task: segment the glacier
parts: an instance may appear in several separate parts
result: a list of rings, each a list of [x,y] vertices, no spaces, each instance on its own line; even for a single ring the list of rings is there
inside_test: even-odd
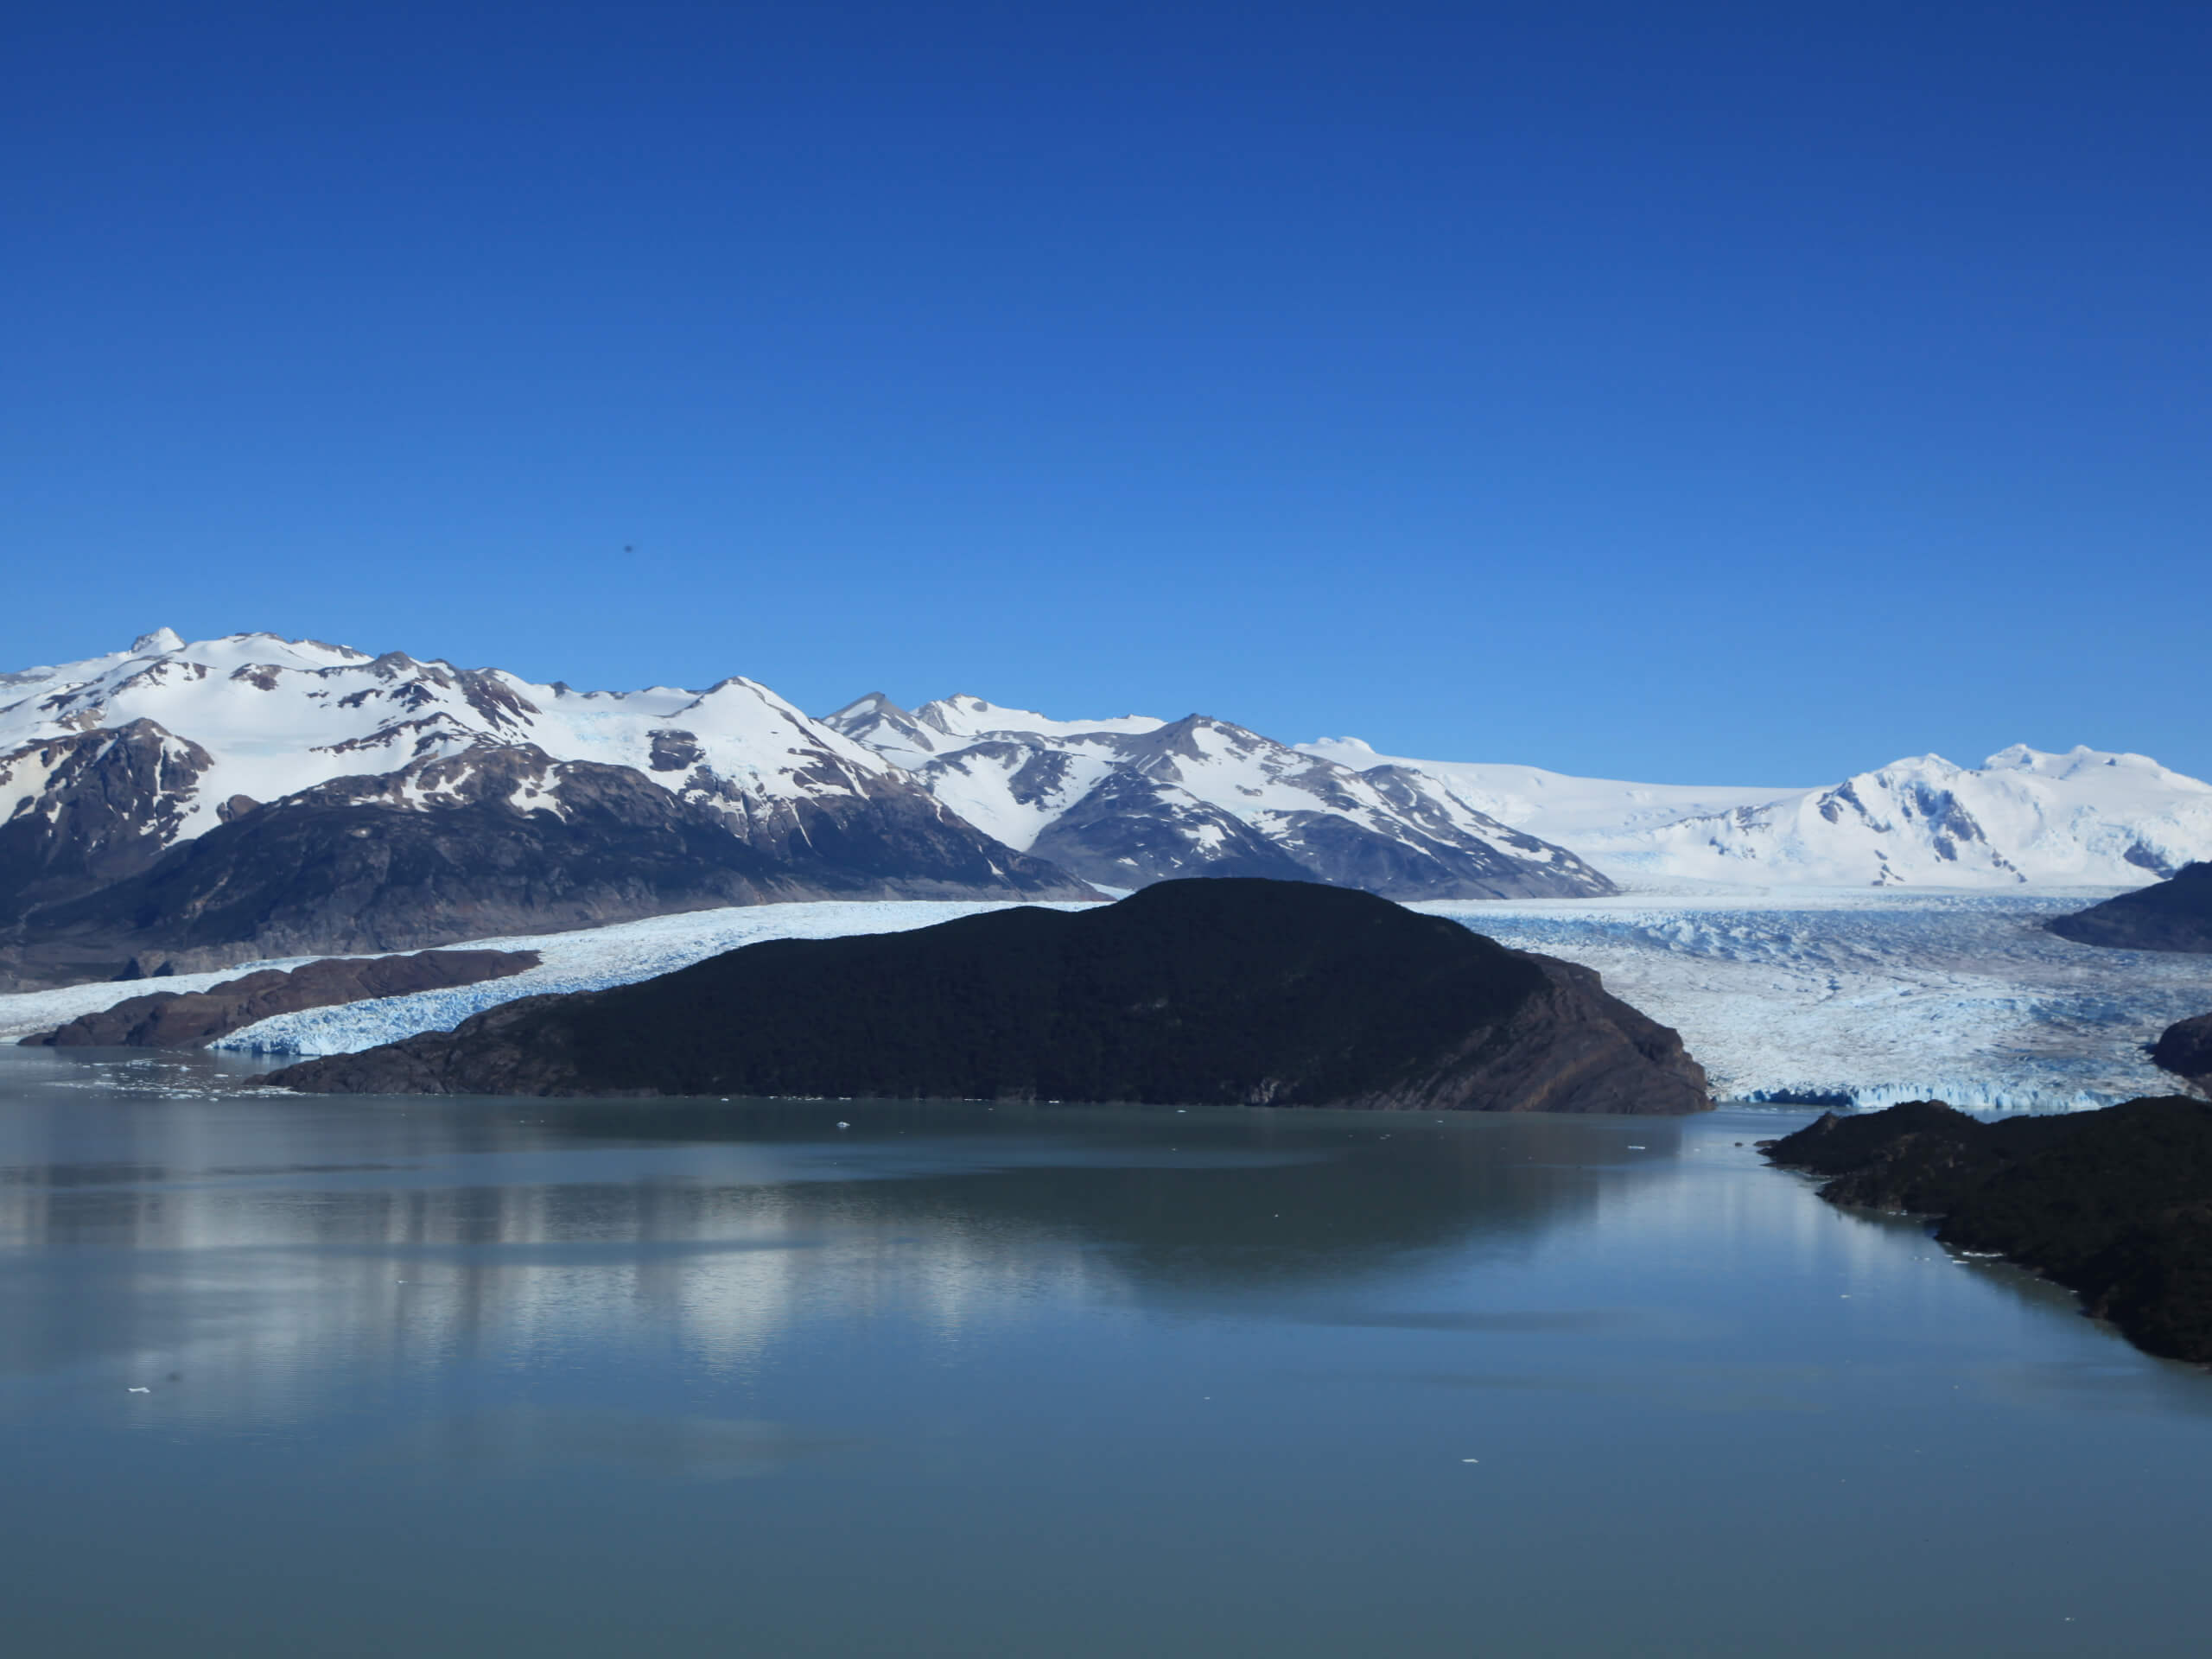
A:
[[[2111,888],[2009,893],[1774,887],[1764,891],[1573,900],[1421,904],[1414,907],[1456,919],[1510,946],[1554,955],[1596,969],[1613,993],[1677,1030],[1711,1077],[1716,1097],[1876,1108],[1910,1098],[1940,1098],[1974,1110],[2089,1109],[2140,1095],[2177,1093],[2180,1081],[2150,1065],[2145,1048],[2170,1022],[2212,1009],[2212,957],[2126,951],[2075,944],[2044,930],[2044,920],[2110,895]]]
[[[2171,1021],[2212,1009],[2212,957],[2110,950],[2073,944],[2042,929],[2044,919],[2109,895],[2109,889],[2018,893],[1778,888],[1761,892],[1570,899],[1422,902],[1412,907],[1452,919],[1511,946],[1554,955],[1596,969],[1613,992],[1681,1032],[1723,1098],[1879,1106],[1905,1098],[1937,1097],[1977,1109],[2082,1109],[2179,1086],[2149,1064],[2145,1048]],[[521,976],[471,986],[284,1014],[232,1033],[216,1046],[241,1053],[291,1057],[344,1052],[456,1025],[474,1013],[517,997],[631,983],[758,940],[893,932],[1006,906],[986,901],[814,901],[700,911],[561,934],[492,937],[467,947],[537,950],[542,964]],[[0,997],[0,1040],[11,1040],[152,989],[199,989],[244,971],[237,969],[152,982],[91,984]]]
[[[516,976],[478,984],[278,1015],[232,1033],[211,1047],[243,1053],[301,1058],[352,1052],[434,1030],[449,1030],[477,1012],[520,997],[603,988],[657,976],[744,945],[772,939],[834,938],[904,931],[1010,906],[1003,901],[800,901],[692,912],[566,933],[505,937],[497,944],[473,943],[451,948],[536,950],[541,964]],[[10,999],[0,997],[0,1032],[6,1027]],[[1054,909],[1084,908],[1077,903],[1039,906]],[[143,984],[122,988],[143,992]]]
[[[1542,951],[1596,969],[1616,994],[1681,1032],[1723,1098],[1875,1106],[1935,1096],[1977,1109],[2076,1110],[2179,1086],[2149,1064],[2145,1047],[2172,1020],[2212,1009],[2212,957],[2119,951],[2075,944],[2043,930],[2044,919],[2107,895],[2110,890],[2013,893],[1778,889],[1720,895],[1423,903],[1414,906],[1520,948]],[[1004,906],[973,901],[822,901],[702,911],[563,934],[484,938],[470,947],[539,950],[542,965],[513,979],[278,1016],[233,1033],[217,1046],[248,1054],[306,1056],[348,1052],[453,1025],[513,997],[630,983],[757,940],[895,931]],[[152,988],[142,982],[0,996],[0,1035],[17,1036]],[[211,973],[160,982],[183,990],[227,976]]]

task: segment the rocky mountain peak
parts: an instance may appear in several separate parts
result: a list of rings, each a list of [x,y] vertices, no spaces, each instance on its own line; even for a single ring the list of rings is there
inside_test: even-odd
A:
[[[1376,780],[1217,717],[1197,712],[1171,721],[1142,715],[1068,721],[963,695],[925,704],[909,719],[886,702],[861,699],[831,718],[844,731],[902,764],[949,809],[1005,841],[1117,889],[1185,875],[1249,875],[1360,887],[1395,898],[1457,898],[1610,893],[1612,884],[1572,854],[1490,819],[1434,780],[1411,774]]]

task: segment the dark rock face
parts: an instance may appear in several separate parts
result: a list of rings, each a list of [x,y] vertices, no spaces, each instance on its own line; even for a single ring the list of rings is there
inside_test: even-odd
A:
[[[824,721],[909,766],[922,785],[959,801],[980,778],[995,777],[1015,804],[1044,810],[1048,819],[1028,849],[1090,881],[1122,889],[1194,875],[1302,880],[1357,887],[1402,900],[1601,894],[1616,891],[1611,880],[1567,850],[1523,834],[1452,799],[1433,778],[1393,765],[1357,772],[1216,718],[1193,715],[1146,732],[993,732],[979,738],[957,736],[929,707],[913,715],[873,693]],[[1263,812],[1242,810],[1242,800],[1264,792],[1251,780],[1265,780],[1274,804]],[[1222,804],[1224,779],[1236,791],[1235,810]]]
[[[2139,1099],[2101,1111],[1983,1123],[1939,1103],[1914,1102],[1863,1116],[1823,1118],[1766,1148],[1774,1163],[1829,1177],[1820,1196],[1842,1205],[1942,1216],[1937,1238],[1963,1249],[1998,1254],[2080,1293],[2088,1313],[2111,1320],[2139,1348],[2171,1357],[2212,1363],[2212,1105],[2177,1096]]]
[[[35,744],[0,758],[0,785],[37,779],[37,792],[24,798],[0,830],[0,925],[16,921],[41,905],[63,901],[139,873],[157,861],[173,836],[202,772],[212,763],[206,751],[146,719],[114,729],[91,729]]]
[[[1113,906],[1073,914],[1020,908],[893,935],[821,941],[766,941],[636,986],[505,1004],[445,1033],[285,1068],[271,1082],[310,1091],[597,1095],[813,1095],[1353,1107],[1382,1109],[1686,1113],[1707,1109],[1704,1074],[1673,1033],[1608,995],[1590,970],[1522,952],[1363,893],[1298,882],[1214,879],[1161,883]]]
[[[80,1017],[48,1033],[22,1039],[22,1046],[131,1046],[157,1047],[197,1047],[277,1014],[465,985],[518,974],[538,963],[537,952],[442,951],[374,958],[327,960],[289,970],[263,969],[198,992],[159,993],[132,998],[108,1009]]]
[[[2183,1077],[2201,1090],[2212,1095],[2212,1013],[2175,1023],[2164,1032],[2151,1053],[2153,1062],[2162,1069]]]
[[[183,972],[270,957],[416,950],[473,938],[588,927],[673,912],[783,899],[968,897],[995,891],[1010,897],[1071,899],[1096,896],[1056,868],[1007,849],[948,815],[918,789],[832,798],[734,826],[729,810],[655,786],[635,769],[589,762],[556,762],[531,745],[484,746],[383,776],[339,779],[242,815],[175,848],[146,869],[72,900],[44,906],[14,931],[6,964],[29,983],[113,977],[129,960],[166,956]]]
[[[1138,775],[1122,775],[1109,779],[1063,814],[1039,835],[1033,851],[1092,880],[1123,887],[1194,875],[1295,880],[1320,880],[1293,857],[1232,815],[1195,798],[1164,804],[1157,785]]]
[[[2049,931],[2082,944],[2126,949],[2174,952],[2212,952],[2212,861],[2189,863],[2167,880],[2110,899],[2078,912],[2056,918],[2045,924]]]

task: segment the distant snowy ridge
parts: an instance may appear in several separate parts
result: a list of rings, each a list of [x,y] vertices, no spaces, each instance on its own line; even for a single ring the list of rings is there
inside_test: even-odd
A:
[[[1115,890],[1185,875],[1246,875],[1332,882],[1402,899],[1593,894],[1611,891],[1611,884],[1572,852],[1483,814],[1446,783],[1416,771],[1380,764],[1357,771],[1216,718],[1196,714],[1172,721],[1141,715],[1064,721],[962,695],[908,711],[873,693],[825,717],[824,722],[899,766],[957,816],[1007,843]]]
[[[166,628],[140,638],[128,652],[0,676],[0,756],[147,720],[200,753],[167,841],[190,839],[217,826],[229,801],[266,802],[342,777],[390,775],[423,760],[448,760],[476,747],[533,745],[554,760],[629,766],[664,788],[741,818],[772,815],[785,803],[906,786],[899,773],[869,749],[815,721],[763,685],[734,676],[702,692],[658,687],[628,693],[575,692],[563,683],[536,684],[499,670],[465,670],[391,652],[375,658],[347,647],[251,633],[188,644]],[[0,823],[37,796],[53,766],[19,760],[0,787]]]
[[[586,693],[506,672],[257,633],[188,643],[164,628],[98,658],[0,673],[0,987],[60,986],[164,966],[186,973],[260,959],[415,950],[472,938],[550,932],[731,905],[843,899],[1079,900],[1184,875],[1240,875],[1331,882],[1406,900],[1595,897],[1616,891],[1819,885],[1958,887],[2136,887],[2212,852],[2212,787],[2133,754],[2012,749],[1971,770],[1926,755],[1818,789],[1700,788],[1575,779],[1535,768],[1399,760],[1345,738],[1295,747],[1208,715],[1061,719],[961,695],[906,710],[874,694],[817,720],[760,683],[734,675],[706,688]]]
[[[1935,755],[1910,758],[1820,789],[1703,788],[1578,779],[1523,766],[1417,760],[1380,755],[1357,739],[1327,739],[1301,747],[1344,765],[1404,767],[1436,777],[1489,816],[1571,849],[1630,887],[1803,885],[1993,888],[2140,886],[2212,854],[2212,785],[2168,769],[2145,756],[2076,748],[2062,755],[2016,745],[1969,770]]]
[[[257,958],[415,949],[474,933],[554,930],[728,904],[832,898],[1093,898],[1069,873],[1021,854],[958,818],[899,767],[741,676],[705,689],[582,693],[504,672],[258,633],[191,643],[160,629],[119,652],[0,677],[0,983],[49,984],[109,977],[141,957],[188,970]]]

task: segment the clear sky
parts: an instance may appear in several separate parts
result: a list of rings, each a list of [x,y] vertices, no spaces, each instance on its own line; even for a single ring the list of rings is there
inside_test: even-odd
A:
[[[1676,781],[1809,784],[1930,748],[1969,763],[2008,743],[2131,748],[2212,775],[2212,8],[2201,3],[1503,4],[930,3],[134,5],[13,7],[1,43],[0,665],[91,655],[161,624],[194,636],[261,628],[612,687],[752,675],[819,713],[872,689],[907,702],[962,690],[1059,714],[1208,711],[1290,741],[1355,733],[1388,751]]]

